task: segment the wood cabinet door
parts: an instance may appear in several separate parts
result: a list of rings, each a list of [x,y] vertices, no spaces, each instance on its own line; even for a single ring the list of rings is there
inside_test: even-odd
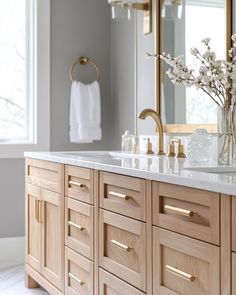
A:
[[[65,198],[65,245],[84,256],[92,260],[93,260],[93,256],[94,226],[93,221],[94,209],[91,205],[78,201],[74,200],[70,198]]]
[[[158,228],[154,228],[153,233],[153,295],[220,295],[220,251],[219,247],[203,242],[166,230]]]
[[[44,190],[42,190],[42,198],[40,212],[40,221],[42,224],[42,270],[41,272],[44,277],[59,289],[62,290],[63,286],[63,265],[64,257],[63,252],[64,241],[63,228],[64,230],[63,221],[63,200],[62,196],[56,193]]]
[[[232,295],[236,294],[236,253],[233,252],[232,255]]]
[[[107,272],[102,269],[99,269],[99,295],[142,295],[146,294],[128,284],[116,277]]]
[[[41,225],[39,221],[39,209],[41,198],[41,190],[38,188],[31,185],[26,185],[25,202],[25,234],[26,238],[25,253],[25,262],[33,268],[39,272],[41,271]]]
[[[94,286],[94,264],[88,259],[70,249],[65,246],[65,295],[92,295],[94,294],[93,290]]]
[[[142,222],[129,218],[104,210],[100,210],[100,222],[99,226],[100,230],[99,235],[99,260],[100,266],[123,280],[144,291],[146,291],[146,266],[147,262],[146,257],[146,224]]]

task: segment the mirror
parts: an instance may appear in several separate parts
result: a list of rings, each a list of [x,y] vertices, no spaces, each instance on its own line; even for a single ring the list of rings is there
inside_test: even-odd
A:
[[[225,59],[230,46],[231,26],[231,1],[225,0],[162,0],[159,9],[159,18],[157,22],[156,41],[159,46],[159,53],[169,53],[174,57],[182,55],[185,64],[190,68],[195,70],[199,69],[199,64],[191,53],[191,48],[196,47],[200,50],[204,49],[201,40],[207,37],[211,38],[211,49],[216,52],[217,59]],[[190,88],[172,84],[166,73],[169,67],[164,61],[157,61],[157,70],[158,74],[157,83],[158,87],[157,96],[157,108],[160,112],[166,132],[189,133],[201,126],[208,129],[212,133],[216,130],[216,122],[217,118],[216,105],[201,91],[196,90],[194,87]]]

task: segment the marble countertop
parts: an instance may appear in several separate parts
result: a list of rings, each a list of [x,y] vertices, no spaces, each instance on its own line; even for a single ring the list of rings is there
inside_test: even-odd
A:
[[[209,166],[215,167],[214,163],[202,165],[192,163],[185,159],[177,159],[164,157],[162,156],[122,157],[119,153],[103,151],[95,151],[91,152],[29,152],[25,153],[25,157],[55,162],[72,165],[115,173],[152,180],[201,189],[232,195],[236,195],[236,173],[208,173],[190,170],[185,170],[189,168]]]

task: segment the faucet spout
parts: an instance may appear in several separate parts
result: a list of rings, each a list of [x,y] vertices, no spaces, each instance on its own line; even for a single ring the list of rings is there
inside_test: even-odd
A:
[[[165,155],[163,146],[164,140],[164,133],[162,121],[160,115],[155,111],[151,109],[144,109],[137,117],[143,120],[144,120],[148,117],[150,117],[154,120],[155,124],[156,127],[159,133],[159,150],[157,153],[157,155]]]

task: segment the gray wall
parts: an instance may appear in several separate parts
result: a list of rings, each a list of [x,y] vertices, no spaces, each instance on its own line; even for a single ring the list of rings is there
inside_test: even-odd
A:
[[[106,0],[52,0],[52,16],[51,23],[52,29],[51,60],[51,150],[86,150],[97,149],[95,150],[109,149],[112,144],[110,123],[112,116],[112,104],[110,92],[110,8]],[[69,112],[69,103],[70,83],[68,73],[70,64],[81,55],[87,55],[95,60],[101,68],[102,113],[103,141],[87,145],[80,145],[70,144],[68,136],[69,132],[68,120]],[[24,235],[24,159],[6,159],[0,161],[0,238],[20,236]],[[93,71],[88,68],[80,68],[80,73],[78,73],[78,77],[86,82],[94,75]]]

